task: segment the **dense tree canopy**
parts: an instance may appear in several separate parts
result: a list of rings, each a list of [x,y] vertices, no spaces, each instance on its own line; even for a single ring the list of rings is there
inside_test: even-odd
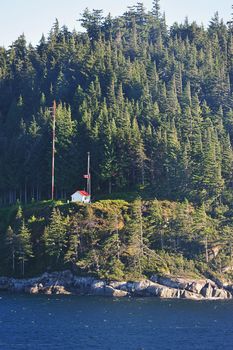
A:
[[[115,18],[109,15],[105,18],[101,10],[85,10],[80,21],[85,30],[81,33],[71,32],[64,26],[60,28],[57,19],[50,32],[48,38],[42,37],[37,46],[28,45],[23,34],[8,49],[0,48],[0,201],[2,205],[18,201],[25,202],[50,198],[51,146],[51,118],[49,109],[54,99],[58,102],[57,121],[55,181],[57,198],[67,198],[78,187],[83,187],[87,150],[92,154],[93,193],[129,190],[144,188],[158,198],[187,199],[199,204],[206,202],[214,205],[232,201],[233,129],[233,41],[232,28],[224,23],[216,13],[211,20],[207,29],[187,20],[182,24],[174,23],[172,27],[168,28],[158,0],[155,0],[151,11],[146,11],[142,3],[138,3],[121,16]]]

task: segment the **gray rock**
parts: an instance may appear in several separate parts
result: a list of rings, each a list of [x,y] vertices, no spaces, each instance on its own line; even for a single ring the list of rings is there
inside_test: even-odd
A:
[[[160,292],[161,287],[162,286],[155,283],[154,283],[152,284],[147,288],[147,292],[149,295],[158,297]]]
[[[95,280],[91,285],[91,294],[97,295],[101,295],[101,296],[105,294],[105,290],[106,282],[102,281]]]
[[[49,295],[53,294],[52,291],[52,287],[44,287],[40,288],[40,293],[42,294]]]
[[[74,276],[73,281],[73,286],[77,289],[81,291],[87,291],[91,289],[91,287],[95,280],[93,277],[80,277]]]
[[[193,281],[192,280],[179,277],[172,277],[158,276],[154,275],[156,276],[152,276],[151,281],[156,282],[162,285],[166,286],[170,288],[182,289],[186,289],[187,287],[193,283]],[[205,280],[204,285],[206,282]]]
[[[126,289],[123,288],[122,290],[128,291],[130,293],[134,293],[135,289],[135,282],[127,282],[126,287]]]
[[[126,291],[127,291],[127,282],[112,281],[109,283],[109,287],[110,286],[115,289]]]
[[[52,288],[52,294],[57,294],[68,295],[72,293],[66,289],[63,285],[57,285],[53,287]]]
[[[202,289],[200,292],[204,297],[208,299],[213,297],[213,290],[214,290],[212,285],[209,283],[207,283]]]
[[[213,292],[212,296],[213,298],[222,299],[231,299],[232,297],[231,293],[229,291],[222,289],[215,288],[214,290],[213,288]]]
[[[61,272],[45,273],[40,277],[39,282],[43,284],[46,287],[51,287],[55,285],[62,285],[66,287],[73,285],[73,274],[68,270]]]
[[[190,283],[186,286],[185,290],[186,289],[188,291],[195,293],[200,294],[201,290],[205,287],[206,283],[206,281],[194,281]]]
[[[147,289],[147,293],[152,296],[156,296],[157,297],[170,299],[171,298],[179,298],[180,296],[180,290],[174,288],[170,288],[159,284],[157,283],[152,283]]]
[[[139,296],[143,295],[147,295],[148,293],[147,289],[153,284],[151,281],[147,280],[141,280],[143,281],[135,282],[133,283],[132,287],[132,291],[135,295],[139,295]]]
[[[184,291],[181,291],[180,297],[184,299],[197,300],[201,300],[205,298],[200,294],[194,293],[186,290],[182,290]]]
[[[109,286],[106,286],[104,289],[104,294],[103,294],[104,296],[119,297],[125,297],[129,295],[128,292],[120,290],[115,289]]]
[[[204,297],[209,298],[213,297],[212,296],[212,289],[217,287],[214,281],[208,279],[208,280],[201,279],[199,280],[193,280],[188,278],[174,277],[155,276],[157,275],[153,276],[152,276],[151,280],[156,282],[161,285],[165,286],[169,288],[174,288],[178,290],[187,290],[187,291],[192,293],[199,294],[201,293]],[[189,295],[188,292],[187,295]]]
[[[168,288],[161,288],[159,292],[159,297],[162,298],[168,299],[173,298],[180,298],[180,290],[178,290],[174,288],[170,288],[166,287]]]
[[[187,281],[183,279],[179,278],[172,278],[164,277],[160,276],[158,279],[158,283],[171,288],[184,289],[186,287],[187,283]]]
[[[95,280],[94,280],[91,285],[91,289],[93,290],[101,288],[104,288],[106,286],[106,282],[105,281]]]
[[[36,284],[32,286],[25,286],[24,291],[26,293],[33,294],[37,294],[39,293],[39,289],[38,284]]]
[[[129,295],[129,293],[125,291],[114,289],[113,296],[118,298],[121,297],[119,298],[124,297],[130,296]]]
[[[47,294],[89,294],[116,297],[124,297],[129,295],[140,296],[153,296],[163,298],[180,298],[196,300],[204,299],[228,299],[232,298],[233,290],[233,286],[225,284],[224,285],[212,280],[194,280],[177,277],[166,277],[154,275],[150,280],[144,280],[132,282],[124,282],[112,281],[108,283],[102,280],[97,280],[92,277],[82,277],[74,276],[69,270],[61,272],[45,273],[40,277],[28,279],[17,279],[4,277],[0,277],[0,290],[29,293],[34,294],[42,293]],[[219,288],[220,284],[223,288]]]

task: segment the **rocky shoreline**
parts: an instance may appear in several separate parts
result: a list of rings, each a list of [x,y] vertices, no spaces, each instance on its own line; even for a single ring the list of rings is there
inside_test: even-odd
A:
[[[58,294],[87,295],[93,295],[115,297],[156,297],[166,299],[180,299],[203,300],[221,300],[232,299],[233,293],[233,285],[224,285],[220,282],[207,279],[196,280],[176,277],[167,277],[154,275],[149,279],[138,281],[123,282],[98,280],[92,277],[79,277],[73,274],[69,271],[45,273],[41,276],[29,279],[16,279],[8,277],[0,277],[0,291],[16,292],[34,294],[47,294],[45,295]]]

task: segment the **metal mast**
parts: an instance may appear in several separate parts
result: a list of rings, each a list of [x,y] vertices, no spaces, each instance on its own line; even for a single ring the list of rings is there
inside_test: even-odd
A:
[[[87,166],[87,191],[91,197],[91,182],[90,167],[90,152],[88,152],[87,155],[88,155]]]
[[[52,169],[51,194],[51,199],[54,200],[54,189],[55,169],[55,146],[56,128],[56,102],[54,99],[52,110]]]

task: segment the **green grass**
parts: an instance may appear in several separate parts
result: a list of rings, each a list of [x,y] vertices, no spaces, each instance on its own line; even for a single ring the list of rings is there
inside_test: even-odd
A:
[[[142,189],[140,191],[140,189],[136,191],[126,192],[116,192],[109,194],[98,194],[93,197],[93,201],[98,200],[124,200],[128,202],[134,201],[136,199],[140,197],[141,198],[145,200],[154,199],[155,199],[155,195],[154,195],[153,191],[146,191]]]

